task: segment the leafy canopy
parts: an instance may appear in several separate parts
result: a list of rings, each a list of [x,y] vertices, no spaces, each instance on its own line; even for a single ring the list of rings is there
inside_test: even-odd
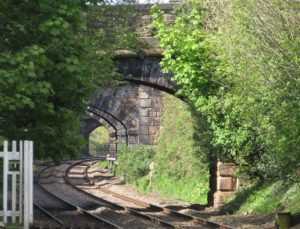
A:
[[[162,13],[157,5],[152,8],[153,26],[164,52],[161,64],[165,71],[172,71],[174,80],[183,87],[181,91],[194,105],[209,124],[212,150],[208,151],[214,157],[235,162],[240,166],[240,170],[251,176],[270,177],[296,177],[296,171],[300,164],[300,134],[299,59],[300,43],[299,36],[300,30],[299,3],[294,1],[277,1],[271,0],[263,1],[224,0],[212,2],[202,1],[183,3],[177,8],[177,19],[173,25],[167,25],[163,20]]]
[[[85,112],[86,104],[95,91],[97,87],[109,81],[108,77],[112,77],[114,68],[111,55],[98,55],[96,51],[100,50],[105,53],[112,53],[110,45],[120,40],[118,34],[126,34],[130,25],[129,20],[124,20],[123,27],[117,31],[113,30],[113,24],[109,29],[95,22],[102,16],[92,13],[92,2],[87,6],[84,1],[78,0],[43,1],[25,0],[17,1],[5,0],[0,2],[0,134],[0,139],[31,139],[35,141],[35,154],[39,157],[50,157],[56,160],[68,155],[73,156],[80,151],[82,140],[79,135],[80,121]],[[111,10],[111,17],[103,17],[102,21],[111,21],[119,10]],[[105,39],[110,28],[113,34],[111,42]]]

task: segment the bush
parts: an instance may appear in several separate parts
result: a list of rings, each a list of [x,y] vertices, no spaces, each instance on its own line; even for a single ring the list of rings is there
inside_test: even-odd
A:
[[[149,165],[152,161],[155,154],[155,147],[151,146],[139,145],[133,145],[129,146],[123,145],[119,145],[118,152],[118,162],[119,164],[117,170],[117,175],[124,178],[126,182],[132,183],[137,180],[137,179],[146,175],[149,173]]]
[[[118,156],[119,166],[117,170],[118,177],[123,177],[128,183],[134,183],[139,190],[144,192],[153,191],[162,195],[184,200],[203,204],[207,204],[207,193],[209,190],[208,173],[208,169],[203,157],[205,148],[202,144],[203,138],[199,141],[199,135],[195,133],[204,126],[193,116],[188,104],[173,96],[166,94],[164,96],[164,107],[162,125],[159,141],[157,147],[152,147],[139,145],[127,147],[121,146],[118,151]],[[152,186],[150,191],[148,173],[149,175],[149,164],[154,160],[154,172]]]

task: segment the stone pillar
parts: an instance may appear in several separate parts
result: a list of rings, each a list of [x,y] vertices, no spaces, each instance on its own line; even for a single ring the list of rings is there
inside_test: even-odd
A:
[[[149,87],[141,85],[139,89],[139,97],[138,95],[139,101],[139,143],[149,145],[157,144],[158,140],[161,119],[161,115],[163,103],[161,93],[159,90]]]
[[[235,175],[236,167],[234,164],[230,163],[223,163],[219,161],[217,163],[217,189],[214,195],[214,206],[216,207],[221,206],[225,204],[226,200],[233,198],[236,190],[237,190],[237,178]]]

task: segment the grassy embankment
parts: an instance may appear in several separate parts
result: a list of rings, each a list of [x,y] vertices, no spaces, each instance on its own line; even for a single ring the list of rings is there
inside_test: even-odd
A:
[[[150,191],[148,175],[149,173],[149,165],[153,160],[155,163],[155,173],[153,179],[153,185],[151,190],[165,196],[176,198],[202,204],[206,203],[206,194],[208,190],[208,178],[207,165],[198,160],[201,155],[201,148],[194,137],[196,131],[194,126],[198,125],[197,121],[193,118],[187,104],[174,97],[169,95],[164,95],[164,109],[160,140],[158,145],[154,147],[144,146],[140,145],[129,148],[123,146],[119,146],[118,159],[119,163],[118,176],[130,183],[134,184],[139,190],[146,192]],[[245,212],[256,213],[273,213],[277,211],[283,211],[295,213],[300,211],[300,184],[289,182],[277,181],[269,182],[255,181],[252,185],[242,189],[237,194],[236,198],[228,203],[227,208],[228,212],[240,214]],[[90,137],[90,154],[97,155],[101,152],[106,155],[108,144],[108,134],[106,129],[101,127],[93,131]],[[108,162],[102,162],[101,166],[107,166]],[[2,191],[2,181],[0,187],[0,198]]]
[[[206,204],[207,200],[208,184],[208,172],[207,165],[198,158],[200,148],[199,144],[195,139],[195,128],[197,121],[192,115],[190,110],[188,104],[173,96],[164,94],[164,105],[162,125],[159,141],[158,145],[153,147],[141,146],[119,147],[118,156],[119,165],[118,170],[118,176],[135,185],[141,191],[147,192],[150,191],[149,182],[149,165],[153,160],[154,164],[154,173],[151,191],[161,194],[161,195],[202,204]]]
[[[118,175],[128,182],[133,184],[140,190],[146,192],[150,191],[148,175],[149,171],[149,165],[153,160],[155,163],[155,172],[153,182],[152,191],[160,194],[166,196],[203,204],[206,202],[206,194],[208,190],[208,176],[207,165],[200,161],[202,149],[194,137],[196,134],[195,125],[198,125],[197,121],[193,118],[187,104],[174,97],[169,95],[164,95],[164,107],[162,127],[159,143],[156,147],[137,146],[129,148],[123,147],[119,147],[118,158],[119,164]],[[273,213],[277,211],[288,211],[295,213],[300,211],[300,185],[295,183],[285,183],[282,181],[267,182],[257,181],[250,186],[244,188],[239,191],[235,199],[228,203],[227,208],[229,212],[240,214],[245,212],[258,213]]]
[[[255,181],[249,188],[245,188],[238,192],[235,199],[228,203],[227,208],[229,212],[234,213],[241,214],[246,212],[250,213],[267,214],[277,212],[283,212],[300,213],[300,184],[298,183],[279,181],[267,182],[259,181]]]

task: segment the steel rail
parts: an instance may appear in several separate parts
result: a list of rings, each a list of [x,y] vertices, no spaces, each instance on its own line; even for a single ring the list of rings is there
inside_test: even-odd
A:
[[[165,207],[163,207],[138,200],[124,195],[117,193],[106,188],[102,187],[99,185],[95,186],[100,190],[105,193],[113,196],[131,203],[144,207],[152,209],[158,211],[166,213],[166,214],[176,216],[187,219],[187,220],[191,220],[202,225],[209,226],[213,228],[226,229],[234,229],[231,226],[217,223],[197,216],[194,216],[182,213]],[[90,184],[95,185],[93,181],[91,181],[88,177],[88,170],[90,167],[90,165],[85,169],[84,174],[85,178]]]
[[[37,203],[35,202],[33,202],[34,206],[37,208],[50,218],[60,225],[63,226],[66,224],[61,220],[55,216],[49,211],[44,208]]]
[[[50,165],[52,166],[48,166],[41,170],[39,172],[37,176],[36,182],[43,190],[56,199],[71,207],[72,209],[81,214],[86,215],[103,223],[114,228],[119,229],[124,229],[124,228],[109,221],[99,216],[93,214],[87,210],[75,205],[72,203],[60,197],[46,189],[40,182],[39,177],[40,179],[40,174],[44,172],[46,170],[52,167],[55,167],[55,165]],[[79,162],[94,160],[96,159],[86,159],[82,161]],[[70,168],[72,166],[71,164]]]
[[[70,166],[69,166],[67,170],[65,170],[65,177],[66,181],[65,182],[67,183],[75,189],[80,192],[83,193],[93,199],[98,201],[105,202],[105,203],[114,207],[120,210],[124,210],[132,214],[151,221],[157,224],[172,228],[181,228],[180,226],[173,224],[164,220],[160,219],[156,217],[150,216],[146,214],[140,212],[130,207],[126,207],[109,201],[102,198],[96,196],[83,190],[70,182],[68,174],[69,174],[71,169],[76,166],[82,163],[82,160],[81,162],[79,161]]]

